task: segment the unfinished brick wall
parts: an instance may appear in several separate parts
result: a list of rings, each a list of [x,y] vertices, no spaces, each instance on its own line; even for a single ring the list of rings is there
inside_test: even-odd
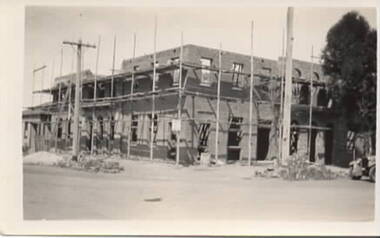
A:
[[[184,67],[182,82],[185,87],[185,95],[182,101],[183,118],[181,136],[181,155],[192,161],[197,155],[198,137],[197,130],[200,120],[211,120],[211,132],[208,141],[209,152],[215,154],[215,146],[216,97],[217,93],[218,71],[210,70],[210,86],[201,86],[202,70]],[[149,132],[152,104],[152,99],[146,98],[96,108],[95,112],[96,118],[102,117],[104,122],[102,139],[97,139],[95,144],[98,151],[110,151],[127,153],[128,144],[131,128],[131,113],[137,114],[139,118],[138,129],[138,139],[136,143],[131,144],[131,153],[149,157],[150,130]],[[233,77],[231,73],[223,73],[220,82],[221,87],[219,147],[219,158],[226,159],[228,155],[228,135],[229,125],[228,120],[232,117],[243,117],[241,148],[239,159],[246,159],[248,154],[249,83],[251,78],[246,75],[241,75],[239,86],[233,85]],[[154,154],[163,157],[168,157],[168,150],[176,145],[170,142],[170,119],[176,117],[178,98],[178,94],[166,95],[168,96],[157,95],[155,107],[158,117],[158,131]],[[333,128],[333,142],[328,151],[332,151],[334,164],[345,152],[337,144],[336,140],[341,140],[346,129],[337,123],[335,116],[323,108],[313,108],[313,123],[318,126]],[[310,63],[302,61],[293,60],[295,75],[301,80],[307,81],[312,77],[315,82],[319,82],[315,88],[312,98],[313,106],[319,105],[319,95],[323,88],[320,83],[328,79],[323,75],[320,65],[314,64],[312,73]],[[283,59],[276,60],[254,57],[254,85],[259,84],[274,77],[279,77],[283,66]],[[219,58],[219,50],[192,45],[184,45],[183,50],[183,62],[201,65],[201,58],[212,59],[211,68],[217,69]],[[259,100],[268,100],[258,98],[258,95],[254,94],[253,119],[252,156],[256,158],[257,144],[257,128],[260,121],[270,122],[273,118],[273,112],[269,104],[258,104],[258,110],[255,106]],[[242,73],[251,73],[250,62],[250,56],[231,52],[222,51],[222,69],[232,71],[234,63],[242,65]],[[136,58],[133,62],[129,59],[123,61],[121,69],[125,72],[130,72],[138,65],[140,70],[152,69],[153,55],[146,55]],[[135,79],[134,92],[143,93],[152,91],[152,71],[144,75],[136,75]],[[297,121],[298,125],[309,125],[308,104],[292,106],[292,120]],[[83,109],[84,122],[81,141],[85,148],[89,148],[88,142],[91,138],[90,127],[87,123],[92,117],[92,107]],[[165,65],[179,57],[181,48],[177,47],[157,53],[158,65]],[[173,87],[173,70],[165,72],[156,72],[159,76],[156,86],[157,91]],[[128,95],[131,91],[131,81],[116,77],[114,91],[116,96]],[[110,96],[110,81],[100,80],[98,84],[98,98],[101,93],[103,97]],[[299,151],[304,151],[307,146],[307,131],[304,130],[300,135]],[[322,142],[316,143],[315,153],[323,153],[323,147],[327,144],[324,140],[326,133],[319,137]],[[111,141],[110,135],[111,131],[110,122],[112,118],[117,121],[114,137]],[[84,98],[91,97],[93,88],[85,86]],[[99,138],[99,127],[95,122],[94,127],[95,138]],[[52,93],[57,94],[57,88]],[[68,138],[68,134],[63,137]]]

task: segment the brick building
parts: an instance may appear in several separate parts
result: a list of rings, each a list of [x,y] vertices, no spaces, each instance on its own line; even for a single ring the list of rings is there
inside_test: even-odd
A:
[[[155,53],[157,62],[153,62],[153,55],[147,55],[122,61],[120,73],[114,75],[96,76],[89,70],[82,71],[82,91],[80,133],[81,150],[91,150],[93,137],[93,151],[119,153],[124,155],[149,157],[152,125],[153,123],[153,157],[174,159],[176,151],[176,134],[172,130],[173,119],[177,118],[178,102],[182,111],[180,139],[180,157],[182,163],[191,163],[198,159],[200,152],[207,151],[213,156],[215,152],[217,89],[219,68],[219,50],[193,45],[184,45],[183,50],[181,90],[179,86],[180,75],[179,68],[180,47]],[[350,153],[346,149],[346,141],[347,129],[342,118],[336,117],[331,111],[326,83],[328,79],[322,72],[320,65],[302,61],[294,60],[293,65],[292,144],[294,152],[305,153],[308,147],[309,121],[309,105],[312,101],[311,160],[322,159],[326,164],[347,165],[351,157]],[[250,73],[250,56],[231,52],[223,51],[221,58],[220,105],[218,145],[218,158],[230,161],[248,160]],[[252,158],[259,160],[270,159],[268,152],[271,142],[271,124],[279,110],[280,97],[272,97],[280,88],[281,76],[285,61],[282,57],[277,60],[254,57],[253,68],[254,74],[252,132]],[[74,74],[56,78],[53,88],[41,92],[53,94],[53,101],[30,109],[46,114],[40,121],[30,121],[27,111],[22,115],[25,127],[30,124],[46,127],[46,130],[37,129],[46,139],[46,146],[55,146],[61,149],[68,149],[72,142],[71,120],[69,116],[74,94]],[[153,70],[156,69],[155,88],[153,93]],[[310,77],[313,81],[312,96],[310,99]],[[34,117],[42,118],[37,112]],[[179,101],[179,91],[182,95]],[[96,90],[94,89],[96,77]]]

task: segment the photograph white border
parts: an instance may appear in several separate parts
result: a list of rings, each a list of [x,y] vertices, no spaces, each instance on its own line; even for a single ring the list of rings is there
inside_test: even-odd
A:
[[[69,220],[65,221],[23,221],[22,163],[21,140],[22,136],[21,127],[22,97],[22,90],[24,78],[24,58],[25,6],[39,5],[44,6],[50,5],[59,6],[138,6],[142,7],[169,6],[183,7],[190,6],[206,7],[257,6],[285,6],[304,7],[309,6],[322,7],[377,7],[377,15],[379,15],[379,2],[374,0],[336,1],[279,1],[269,0],[261,1],[243,0],[239,1],[225,0],[204,0],[198,1],[190,0],[178,1],[173,0],[151,1],[144,0],[112,1],[81,0],[25,1],[12,1],[0,0],[0,50],[1,54],[0,69],[1,84],[0,91],[0,198],[0,234],[15,235],[338,235],[342,236],[353,235],[380,235],[379,213],[379,196],[375,196],[375,222],[264,222],[241,220],[225,220],[221,221],[207,220],[172,221],[155,220],[103,221]],[[380,94],[377,90],[377,105],[379,105]],[[376,186],[377,194],[379,190],[379,182]],[[377,17],[377,26],[379,26],[379,17]],[[380,148],[379,139],[376,148]],[[376,56],[379,58],[379,48]],[[378,119],[376,127],[380,126]]]

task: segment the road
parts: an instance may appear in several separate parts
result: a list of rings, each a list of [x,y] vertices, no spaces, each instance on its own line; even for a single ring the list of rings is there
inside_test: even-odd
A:
[[[348,179],[340,179],[324,181],[302,181],[292,182],[279,179],[268,179],[253,177],[252,169],[245,166],[233,165],[212,168],[206,167],[175,167],[174,165],[141,161],[123,161],[125,172],[118,174],[107,174],[93,173],[53,167],[30,165],[24,165],[24,219],[31,219],[157,219],[246,219],[261,220],[344,221],[363,221],[374,220],[374,184],[367,181],[352,181]]]

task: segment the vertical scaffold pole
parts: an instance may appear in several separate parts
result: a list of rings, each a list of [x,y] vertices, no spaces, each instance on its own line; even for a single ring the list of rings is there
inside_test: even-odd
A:
[[[280,88],[280,105],[279,124],[279,147],[278,154],[279,152],[278,158],[281,159],[282,152],[283,140],[282,142],[283,129],[282,124],[283,126],[283,109],[284,89],[284,73],[285,69],[284,54],[284,44],[285,34],[283,29],[282,36],[282,48],[281,55],[282,57],[280,63]]]
[[[133,38],[133,46],[132,65],[132,71],[131,80],[130,101],[131,110],[130,111],[131,119],[129,127],[128,141],[127,156],[128,160],[130,158],[131,142],[132,131],[133,117],[133,106],[134,84],[134,77],[135,69],[134,64],[136,45],[136,33],[134,33]]]
[[[155,105],[155,95],[156,67],[156,45],[157,25],[157,18],[155,15],[154,28],[154,44],[153,63],[153,80],[152,87],[152,103],[151,120],[150,139],[150,160],[153,160],[153,148],[154,142],[153,144],[154,137],[154,133]]]
[[[61,48],[60,63],[60,72],[59,74],[61,78],[62,76],[63,60],[63,47]],[[61,82],[58,82],[59,87],[58,94],[58,104],[60,107],[61,99]]]
[[[97,81],[98,67],[100,48],[101,41],[101,37],[99,34],[98,40],[96,58],[95,70],[94,81],[94,86],[93,95],[94,93],[93,99],[94,105],[93,103],[92,118],[92,123],[91,142],[91,155],[93,155],[94,151],[94,142],[95,136],[94,134],[96,122],[96,116],[95,112],[96,108],[97,92]]]
[[[113,53],[112,67],[111,84],[111,92],[110,97],[113,98],[114,96],[114,79],[115,63],[116,47],[116,35],[114,36]]]
[[[222,54],[222,46],[220,42],[219,52],[219,56],[218,71],[217,93],[217,99],[216,118],[216,124],[215,143],[215,159],[217,162],[218,158],[218,153],[219,135],[219,129],[220,111],[220,86],[221,80],[222,66],[221,62],[222,62],[221,58]]]
[[[75,53],[76,55],[75,49],[73,49],[72,62],[71,68],[72,76],[73,77],[69,78],[68,87],[68,119],[69,121],[71,118],[71,114],[72,102],[71,97],[72,99],[72,81],[74,78],[74,71],[75,57]]]
[[[31,107],[35,106],[34,105],[34,98],[35,94],[34,96],[35,84],[35,66],[33,66],[32,77],[32,92],[31,103]]]
[[[282,147],[282,155],[281,162],[285,162],[285,160],[290,154],[290,127],[291,113],[292,91],[292,57],[293,35],[293,18],[294,10],[292,6],[287,9],[287,36],[286,59],[285,85],[284,109],[283,122],[283,133],[282,137],[283,142]]]
[[[253,94],[253,69],[254,65],[253,60],[253,30],[254,24],[252,20],[251,22],[251,33],[250,60],[250,88],[249,107],[249,125],[248,144],[248,166],[251,166],[252,160],[252,121],[253,117],[252,114]]]
[[[58,117],[54,127],[55,129],[54,137],[54,141],[55,145],[54,144],[55,152],[57,152],[58,142],[58,121],[59,123]],[[62,77],[63,59],[63,47],[61,47],[60,58],[60,70],[59,74],[61,78]],[[58,93],[58,108],[61,108],[61,82],[58,81],[59,88]]]
[[[312,101],[313,103],[312,99],[313,83],[313,47],[312,45],[311,52],[311,57],[310,74],[310,94],[309,111],[309,130],[308,143],[308,147],[309,161],[311,161],[311,146],[312,128],[312,106],[313,108]]]
[[[45,70],[42,71],[41,84],[41,91],[43,90],[44,85],[45,71]],[[40,104],[42,104],[43,98],[42,92],[41,92],[40,93]]]
[[[179,75],[178,94],[178,119],[181,126],[182,128],[182,72],[183,52],[183,32],[181,32],[181,44],[180,49],[179,68]],[[178,131],[177,133],[176,152],[176,165],[179,165],[180,155],[180,149],[181,131]]]

